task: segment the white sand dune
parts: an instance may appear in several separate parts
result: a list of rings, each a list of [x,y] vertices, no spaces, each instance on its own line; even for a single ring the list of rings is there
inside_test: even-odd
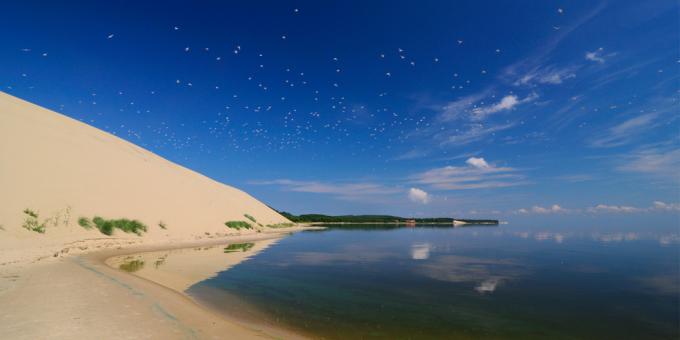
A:
[[[226,227],[223,222],[231,220],[246,220],[244,214],[252,215],[262,225],[290,222],[282,216],[245,192],[218,182],[174,163],[113,135],[65,116],[0,92],[0,264],[33,260],[42,256],[62,255],[65,251],[76,252],[93,247],[115,246],[128,243],[153,243],[221,236],[235,231]],[[80,216],[91,218],[96,215],[106,218],[126,218],[140,220],[150,228],[142,237],[116,230],[112,236],[103,235],[97,229],[87,230],[78,225],[77,221]],[[27,230],[22,225],[27,216],[23,209],[30,209],[39,213],[39,222],[46,222],[46,232],[42,234]],[[167,229],[158,226],[162,220]],[[263,233],[270,228],[259,227]]]
[[[189,285],[247,258],[248,254],[229,257],[230,261],[209,261],[201,258],[172,260],[168,267],[186,266],[178,275],[159,275],[157,283],[106,266],[103,261],[115,255],[265,239],[260,250],[289,232],[301,230],[301,226],[282,229],[267,228],[269,224],[285,223],[289,221],[245,192],[212,180],[110,134],[62,115],[0,92],[0,306],[0,339],[144,338],[155,339],[215,338],[261,339],[266,338],[300,338],[295,334],[279,329],[245,326],[228,317],[217,315],[198,305],[180,292]],[[96,215],[111,219],[118,218],[137,219],[148,226],[148,232],[138,235],[117,230],[109,237],[95,228],[87,230],[78,224],[78,217],[91,218]],[[38,213],[38,223],[45,223],[45,233],[27,230],[22,226],[28,217],[25,208]],[[237,231],[226,227],[224,223],[231,220],[246,220],[245,214],[255,217],[254,229]],[[67,255],[91,253],[73,257]],[[167,228],[159,227],[161,220]]]

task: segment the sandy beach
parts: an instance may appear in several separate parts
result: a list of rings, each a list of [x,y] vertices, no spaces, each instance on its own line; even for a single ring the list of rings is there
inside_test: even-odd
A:
[[[3,271],[3,278],[7,281],[0,296],[0,303],[3,307],[0,313],[0,334],[2,338],[25,339],[50,338],[54,339],[91,338],[148,339],[220,339],[227,338],[250,339],[285,338],[290,339],[303,337],[281,329],[267,328],[257,328],[252,325],[246,326],[232,319],[204,308],[177,289],[184,288],[176,282],[186,282],[187,278],[179,275],[153,281],[115,269],[105,263],[108,258],[133,254],[191,247],[207,247],[237,242],[257,241],[272,242],[286,235],[282,232],[254,235],[236,236],[218,240],[208,240],[160,245],[144,245],[118,249],[111,249],[75,256],[64,257],[45,261],[21,268],[16,268]],[[203,277],[193,276],[190,280],[199,280]],[[162,279],[167,285],[158,284]]]

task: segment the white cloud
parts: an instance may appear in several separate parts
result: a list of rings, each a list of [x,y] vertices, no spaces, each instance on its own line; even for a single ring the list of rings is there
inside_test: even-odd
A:
[[[488,115],[502,111],[510,110],[521,104],[530,102],[538,98],[538,94],[533,93],[521,100],[515,95],[509,95],[505,96],[497,103],[492,105],[486,106],[477,107],[472,110],[472,114],[471,119],[477,121],[485,119]]]
[[[466,160],[466,164],[467,164],[480,169],[486,169],[490,167],[488,163],[482,158],[471,157]]]
[[[591,61],[603,64],[605,60],[602,56],[603,48],[599,48],[595,51],[591,52],[586,52],[585,55],[585,59]]]
[[[512,84],[515,86],[528,86],[533,87],[540,84],[556,85],[560,84],[569,79],[576,77],[575,71],[577,70],[577,67],[556,68],[554,67],[539,67],[528,72],[518,79]]]
[[[654,201],[652,207],[650,208],[654,210],[665,211],[680,211],[680,203],[667,203],[660,201]]]
[[[614,205],[598,204],[598,205],[588,208],[587,211],[593,213],[601,212],[614,213],[630,213],[643,211],[645,209],[642,209],[630,206],[622,206]]]
[[[429,203],[430,199],[430,197],[428,193],[423,190],[416,188],[410,188],[408,192],[408,198],[412,201],[418,203],[425,204]]]
[[[466,161],[467,166],[449,166],[432,169],[413,176],[414,182],[431,186],[433,188],[441,190],[455,190],[470,189],[493,188],[507,187],[527,184],[523,176],[518,173],[516,169],[508,167],[497,167],[488,163],[481,158],[471,158]]]
[[[536,205],[528,209],[523,208],[516,210],[516,213],[523,214],[546,214],[563,213],[567,213],[572,211],[564,208],[557,204],[553,204],[552,206],[548,207],[544,207]]]

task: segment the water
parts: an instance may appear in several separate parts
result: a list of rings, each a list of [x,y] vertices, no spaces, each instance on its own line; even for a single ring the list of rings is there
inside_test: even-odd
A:
[[[412,228],[343,228],[298,233],[281,240],[260,253],[212,278],[193,285],[187,292],[203,303],[233,315],[256,318],[266,323],[285,327],[317,338],[340,339],[461,339],[474,338],[497,339],[677,339],[680,335],[678,328],[680,287],[678,245],[680,237],[674,228],[635,228],[644,231],[561,228],[525,228],[512,226],[461,228],[424,227]]]

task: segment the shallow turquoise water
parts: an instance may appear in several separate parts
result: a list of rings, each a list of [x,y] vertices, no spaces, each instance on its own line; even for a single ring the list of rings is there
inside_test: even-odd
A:
[[[248,260],[210,279],[194,285],[188,292],[203,303],[232,314],[254,317],[319,338],[338,339],[423,339],[507,338],[528,339],[677,339],[680,335],[678,328],[680,288],[678,246],[680,238],[675,228],[644,228],[644,232],[613,228],[525,228],[505,225],[497,227],[444,228],[440,227],[335,229],[297,233],[284,239]]]

